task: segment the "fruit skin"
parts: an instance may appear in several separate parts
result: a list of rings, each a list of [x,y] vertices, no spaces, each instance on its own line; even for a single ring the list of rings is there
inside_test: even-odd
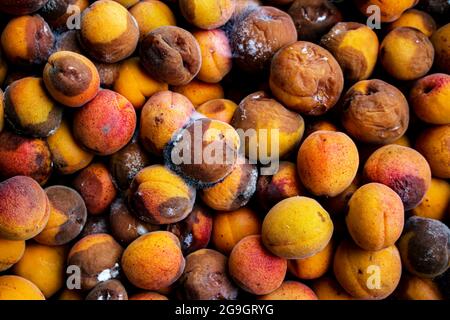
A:
[[[45,300],[45,297],[36,285],[24,278],[18,276],[10,275],[4,275],[0,277],[0,300]]]
[[[295,281],[284,281],[279,288],[272,292],[263,296],[259,297],[259,300],[319,300],[314,292],[314,291],[307,286],[299,282]]]
[[[353,300],[354,298],[346,292],[334,278],[328,277],[322,277],[313,282],[312,287],[319,300]]]
[[[285,277],[287,266],[287,261],[270,253],[263,245],[259,235],[252,235],[244,238],[236,244],[229,257],[228,265],[230,275],[236,284],[242,289],[254,295],[263,295],[268,294],[280,287]]]
[[[218,28],[226,24],[227,22],[232,16],[235,9],[235,0],[212,0],[208,1],[194,0],[178,0],[180,10],[185,19],[191,24],[199,28],[209,30]]]
[[[431,40],[435,49],[435,64],[438,71],[449,74],[450,72],[450,23],[448,23],[439,29],[432,35]]]
[[[423,200],[416,208],[412,209],[412,214],[425,218],[429,218],[442,221],[445,220],[446,214],[446,210],[450,208],[450,185],[447,181],[440,179],[432,178],[430,186],[423,199]]]
[[[195,78],[188,83],[184,85],[176,86],[172,87],[173,91],[183,95],[189,99],[196,108],[205,103],[211,100],[216,99],[224,99],[224,89],[220,83],[209,83],[202,81],[198,80]]]
[[[181,275],[185,267],[185,263],[178,239],[172,234],[166,231],[155,231],[140,237],[131,243],[126,249],[122,257],[122,267],[125,274],[129,281],[136,287],[147,290],[158,290],[169,286],[177,280]]]
[[[89,0],[48,0],[44,6],[40,9],[39,13],[50,26],[56,31],[65,31],[68,27],[68,20],[73,17],[74,11],[73,9],[76,5],[79,9],[79,12],[83,12],[89,5]]]
[[[370,183],[364,185],[354,192],[348,204],[348,212],[345,219],[348,230],[356,244],[365,250],[370,251],[377,251],[393,245],[400,237],[402,233],[404,222],[404,209],[402,201],[398,194],[388,187],[379,183]]]
[[[11,267],[21,259],[24,253],[25,249],[25,241],[21,240],[12,240],[0,239],[0,272],[7,270]]]
[[[129,300],[170,300],[165,296],[156,292],[141,292],[143,293],[139,293],[132,295],[130,298],[129,296]]]
[[[395,21],[394,21],[388,25],[387,30],[392,30],[398,27],[411,27],[415,28],[419,30],[427,36],[430,37],[436,30],[436,23],[431,15],[425,12],[420,10],[412,9],[408,9]]]
[[[113,279],[114,280],[109,280],[100,283],[89,292],[85,300],[128,300],[128,296],[127,292],[125,288],[120,281]]]
[[[344,191],[352,182],[356,175],[359,164],[359,157],[357,148],[354,142],[345,134],[341,132],[323,131],[317,131],[308,136],[303,142],[299,149],[297,157],[297,167],[301,182],[312,194],[319,196],[328,196],[332,197],[337,195]]]
[[[367,12],[367,8],[372,5],[376,5],[380,9],[381,17],[381,22],[391,22],[397,20],[401,15],[404,11],[412,7],[417,4],[419,0],[401,0],[393,2],[387,2],[380,0],[355,0],[355,2],[362,14],[369,16],[374,12],[372,11]]]
[[[0,5],[0,11],[8,14],[17,15],[24,15],[32,13],[37,11],[43,7],[49,0],[4,0]]]
[[[288,260],[288,268],[289,272],[299,279],[308,280],[317,279],[323,276],[330,268],[332,264],[333,257],[335,249],[335,245],[333,240],[331,239],[325,248],[313,255],[307,258],[302,259],[298,259]]]
[[[416,276],[408,274],[404,274],[397,289],[396,288],[395,296],[400,299],[405,300],[445,300],[439,289],[437,284],[430,279],[426,279]]]
[[[317,201],[311,198],[295,196],[281,201],[270,210],[264,219],[262,226],[262,241],[267,249],[277,256],[288,259],[302,259],[307,258],[315,254],[324,249],[329,242],[333,233],[333,224],[328,214],[320,205]]]
[[[349,241],[345,240],[338,247],[334,260],[334,273],[339,283],[352,297],[360,299],[376,300],[383,299],[390,295],[395,289],[399,283],[402,272],[402,266],[399,251],[395,246],[391,246],[378,251],[366,251]],[[371,276],[377,274],[374,272],[378,272],[380,282],[378,287]]]
[[[232,101],[227,99],[222,99],[213,99],[206,102],[200,105],[196,109],[196,111],[211,119],[221,121],[230,124],[231,121],[235,112],[238,107],[238,105]]]

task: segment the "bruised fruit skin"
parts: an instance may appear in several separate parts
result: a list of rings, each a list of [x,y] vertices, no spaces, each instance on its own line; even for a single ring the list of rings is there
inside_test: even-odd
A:
[[[277,99],[287,107],[306,115],[320,115],[325,113],[336,104],[343,89],[343,84],[344,80],[342,71],[336,59],[326,49],[309,42],[299,41],[283,48],[276,53],[272,61],[269,82],[272,92]]]
[[[111,230],[109,220],[107,215],[106,214],[98,215],[93,215],[89,214],[87,218],[87,220],[83,229],[80,235],[80,238],[83,238],[89,235],[96,234],[104,233],[111,234]]]
[[[32,243],[28,243],[26,247],[25,252],[22,258],[12,269],[14,274],[22,277],[34,283],[42,292],[47,299],[52,296],[64,286],[65,268],[67,249],[63,246],[48,246]]]
[[[422,200],[430,185],[431,179],[431,174],[430,167],[425,158],[418,152],[410,148],[392,144],[380,148],[373,153],[367,160],[363,170],[364,179],[369,182],[376,182],[384,184],[394,190],[401,198],[406,211],[415,208]]]
[[[211,187],[203,189],[200,194],[202,201],[214,210],[229,211],[236,210],[246,205],[256,190],[256,186],[258,175],[258,170],[256,165],[251,164],[245,159],[239,158],[238,162],[230,174],[222,181]]]
[[[199,28],[209,30],[218,28],[226,24],[226,23],[232,16],[235,9],[235,4],[234,0],[211,0],[207,1],[197,0],[178,0],[180,10],[185,19],[191,24]]]
[[[233,248],[239,241],[248,236],[260,234],[261,230],[261,222],[256,212],[246,207],[244,207],[237,210],[228,212],[222,211],[217,212],[214,216],[214,220],[212,234],[212,243],[216,249],[226,255],[229,255]]]
[[[403,300],[442,300],[444,299],[437,285],[433,280],[421,278],[417,276],[405,274],[403,275],[399,285],[395,293],[396,297]]]
[[[422,278],[433,278],[444,273],[448,269],[450,260],[450,230],[445,224],[437,220],[413,216],[406,220],[404,232],[399,242],[399,248],[404,266],[410,272]]]
[[[139,293],[135,294],[130,297],[129,296],[129,300],[162,300],[164,301],[169,299],[165,296],[156,292],[142,292],[144,293]]]
[[[341,67],[346,79],[353,82],[363,80],[369,78],[372,73],[377,61],[379,45],[378,39],[376,34],[372,29],[365,25],[353,22],[339,22],[321,39],[321,45],[332,53]]]
[[[172,224],[167,227],[167,230],[174,234],[179,238],[182,250],[185,255],[208,246],[211,236],[213,225],[213,218],[209,210],[202,205],[196,204],[191,212],[187,217],[187,218],[175,224]]]
[[[245,132],[254,132],[255,134],[249,137],[249,141],[246,145],[246,155],[249,159],[256,160],[266,164],[272,159],[277,159],[285,157],[289,154],[298,146],[303,135],[305,126],[303,118],[298,114],[287,109],[263,91],[259,91],[251,94],[242,100],[233,117],[231,125],[238,130],[242,130]],[[255,144],[257,147],[255,151],[251,149]],[[278,141],[275,139],[278,134]]]
[[[40,139],[28,138],[14,134],[8,131],[3,131],[0,135],[0,176],[4,179],[20,175],[28,176],[32,178],[42,185],[46,183],[52,172],[52,161],[50,151],[46,142]]]
[[[224,90],[220,83],[208,83],[194,79],[185,85],[177,86],[172,88],[173,91],[183,95],[189,99],[196,108],[204,103],[214,99],[224,99]]]
[[[109,300],[128,300],[128,295],[125,288],[120,281],[116,280],[107,280],[109,281],[102,282],[97,285],[90,291],[85,300],[92,300],[96,301],[100,300],[104,301]]]
[[[295,281],[284,281],[279,288],[272,292],[263,296],[259,297],[259,300],[319,300],[314,292],[314,291],[307,286],[299,282]]]
[[[361,187],[354,192],[348,204],[348,212],[345,219],[348,230],[355,243],[365,250],[372,251],[377,251],[395,244],[400,237],[403,229],[404,221],[404,210],[402,201],[396,192],[384,185],[379,183],[370,183]]]
[[[232,119],[235,112],[238,107],[238,105],[232,101],[227,99],[212,99],[202,104],[196,108],[196,111],[211,119],[221,121],[230,124]]]
[[[140,39],[142,40],[145,36],[148,33],[159,27],[166,26],[176,26],[176,18],[171,10],[164,2],[156,0],[145,0],[143,1],[139,1],[129,9],[130,12],[136,20],[140,31]]]
[[[43,7],[49,0],[3,0],[0,4],[0,11],[8,14],[17,15],[24,15],[32,13],[37,11]]]
[[[424,77],[416,81],[410,92],[409,101],[410,101],[416,115],[422,120],[428,123],[435,124],[450,124],[450,105],[448,102],[450,99],[450,75],[442,73],[436,73]]]
[[[85,236],[74,245],[69,252],[67,263],[69,266],[73,265],[79,267],[81,274],[81,290],[90,290],[95,287],[98,283],[119,277],[119,262],[122,255],[123,249],[110,235],[102,233]]]
[[[429,38],[436,30],[436,23],[432,17],[427,13],[423,11],[414,9],[409,9],[404,12],[398,19],[388,25],[387,29],[392,30],[398,27],[411,27],[417,29],[423,33]]]
[[[26,67],[30,67],[34,65],[39,65],[46,62],[53,49],[55,38],[47,23],[38,15],[32,16],[23,16],[11,19],[3,31],[1,37],[1,41],[3,52],[8,60],[14,64]]]
[[[432,178],[430,186],[424,197],[422,202],[418,206],[412,210],[412,213],[417,216],[443,221],[445,218],[447,209],[450,208],[450,184],[445,180],[438,179]]]
[[[101,163],[93,163],[78,173],[73,182],[74,188],[78,191],[85,202],[87,209],[90,214],[100,214],[105,211],[116,197],[117,191],[112,180],[112,178],[106,166]]]
[[[123,96],[113,91],[105,89],[100,91],[96,97],[82,108],[78,108],[74,116],[73,127],[73,132],[75,137],[85,148],[94,153],[100,155],[110,155],[116,152],[126,145],[131,139],[136,127],[136,113],[131,103]]]
[[[10,275],[0,276],[0,300],[45,300],[45,297],[38,287],[30,281],[24,278],[18,276]]]
[[[8,121],[17,132],[36,137],[44,138],[54,133],[59,126],[62,118],[62,109],[48,96],[43,82],[41,78],[28,77],[15,81],[6,88],[5,95],[5,114]]]
[[[64,175],[72,174],[86,167],[93,160],[94,156],[93,154],[83,149],[74,138],[71,130],[68,121],[63,119],[59,127],[55,132],[55,133],[47,138],[47,142],[52,158],[55,170]]]
[[[197,76],[199,80],[210,83],[218,83],[231,71],[232,65],[232,53],[228,38],[224,31],[218,29],[214,30],[209,30],[197,31],[193,33],[194,36],[198,42],[201,50],[202,62],[200,70]]]
[[[114,90],[118,93],[122,95],[130,101],[136,109],[142,108],[148,98],[158,92],[168,90],[168,84],[156,80],[149,76],[144,70],[140,63],[139,58],[133,57],[122,62],[119,69],[119,74],[114,83]]]
[[[108,63],[114,63],[124,59],[131,55],[135,51],[139,38],[139,30],[136,21],[130,13],[123,6],[113,1],[105,0],[95,2],[84,11],[81,16],[81,28],[79,32],[80,41],[86,52],[95,59],[101,62]]]
[[[293,274],[296,278],[308,280],[317,279],[321,277],[329,270],[331,266],[334,253],[334,244],[332,240],[330,240],[325,248],[313,255],[307,258],[301,259],[288,260],[288,268],[289,272]]]
[[[301,182],[313,195],[334,197],[344,191],[352,182],[356,175],[358,169],[359,161],[358,151],[356,146],[352,140],[345,134],[341,132],[323,131],[317,131],[306,138],[300,147],[297,157],[297,167]]]
[[[242,289],[254,295],[263,295],[268,294],[280,287],[285,277],[287,268],[287,261],[270,253],[263,245],[259,235],[252,235],[244,238],[236,244],[229,257],[228,263],[230,275],[236,284]]]
[[[339,284],[334,278],[326,277],[322,277],[313,282],[312,287],[319,300],[353,300],[354,298],[347,293]]]
[[[439,72],[450,73],[450,23],[447,24],[438,29],[432,36],[431,40],[435,49],[435,64]]]
[[[427,160],[430,166],[433,176],[445,179],[450,179],[450,124],[438,126],[429,128],[423,131],[416,141],[416,150],[420,152]]]
[[[100,89],[100,78],[97,70],[94,64],[87,58],[79,54],[68,51],[58,51],[50,56],[48,61],[44,69],[44,74],[43,79],[47,89],[52,97],[61,104],[71,107],[80,107],[93,99],[97,94]]]
[[[317,201],[311,198],[296,196],[281,201],[270,210],[264,219],[262,227],[262,241],[268,250],[280,257],[288,259],[302,259],[307,258],[317,253],[325,248],[329,242],[333,233],[333,223],[328,214]]]
[[[187,125],[195,111],[194,105],[185,97],[181,94],[169,91],[164,91],[155,94],[150,97],[143,107],[140,118],[140,125],[139,136],[142,144],[146,150],[158,156],[162,156],[164,148],[170,141],[176,132]]]
[[[380,47],[380,61],[385,71],[398,80],[414,80],[426,75],[433,65],[435,51],[432,44],[426,35],[416,29],[408,27],[400,27],[391,31],[383,40]]]
[[[41,9],[39,13],[44,19],[53,29],[60,30],[65,30],[68,26],[68,22],[70,26],[74,21],[69,19],[73,18],[74,13],[75,13],[73,8],[77,5],[79,12],[83,12],[89,5],[89,0],[48,0],[45,5]]]
[[[349,241],[343,241],[338,248],[334,258],[334,273],[341,286],[350,294],[355,298],[361,299],[376,300],[383,299],[390,295],[395,289],[399,283],[402,271],[402,266],[399,251],[395,246],[391,246],[378,251],[366,251]],[[372,286],[373,281],[370,277],[374,274],[373,266],[378,266],[380,283],[380,286]]]
[[[256,196],[259,206],[266,211],[282,200],[290,197],[303,195],[305,192],[304,188],[301,184],[297,171],[296,165],[294,163],[286,161],[281,161],[277,172],[272,175],[260,175],[258,179],[256,190]]]
[[[200,69],[202,61],[200,47],[197,41],[191,33],[181,28],[174,26],[162,26],[150,32],[143,38],[140,48],[140,58],[145,70],[154,78],[174,86],[184,85],[190,82],[198,73]]]
[[[11,267],[21,259],[24,253],[25,249],[25,241],[21,240],[12,240],[0,239],[0,272],[7,270]]]
[[[120,63],[106,63],[94,62],[95,65],[98,71],[100,78],[101,86],[104,88],[112,88],[115,82],[119,76]]]
[[[43,245],[58,246],[66,244],[76,238],[81,232],[86,222],[87,216],[87,210],[83,199],[75,190],[65,186],[57,185],[44,189],[50,202],[50,215],[48,223],[41,233],[34,238],[34,240]]]
[[[215,250],[207,249],[202,249],[189,254],[186,258],[186,266],[183,274],[179,280],[180,287],[178,292],[183,299],[190,300],[235,300],[238,293],[238,288],[230,281],[228,274],[228,258]]]
[[[185,267],[185,260],[183,256],[178,238],[170,232],[164,231],[156,231],[142,236],[137,239],[127,247],[122,257],[122,267],[125,274],[129,281],[135,286],[142,289],[151,290],[158,290],[169,286],[175,282],[181,275]]]
[[[183,179],[167,168],[161,165],[152,165],[141,170],[135,177],[128,192],[128,200],[131,208],[138,218],[150,223],[157,225],[175,223],[184,219],[192,210],[196,196],[196,190],[187,184]]]
[[[373,15],[373,11],[367,9],[373,5],[378,7],[380,11],[381,15],[381,22],[391,22],[397,20],[402,14],[406,10],[412,7],[418,3],[418,0],[404,0],[394,1],[372,0],[355,0],[357,6],[361,13],[367,16]]]

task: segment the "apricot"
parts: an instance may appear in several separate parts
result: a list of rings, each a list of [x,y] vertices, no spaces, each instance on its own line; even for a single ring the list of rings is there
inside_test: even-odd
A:
[[[189,83],[199,72],[201,65],[201,53],[199,45],[197,41],[191,33],[181,28],[174,26],[162,26],[146,34],[141,42],[140,51],[141,62],[145,70],[154,78],[173,86],[185,85]]]
[[[265,164],[274,159],[279,159],[289,155],[298,146],[303,135],[305,126],[303,118],[298,114],[287,109],[263,91],[259,91],[251,94],[242,100],[233,117],[231,125],[238,130],[241,130],[247,136],[249,141],[245,143],[245,148],[246,156],[252,160],[256,160]],[[252,147],[256,145],[256,149]]]
[[[413,216],[406,221],[403,234],[399,242],[399,248],[404,266],[411,273],[423,278],[433,278],[442,274],[448,269],[450,260],[450,230],[445,224],[437,220]]]
[[[341,193],[351,184],[357,173],[359,162],[358,150],[355,144],[347,135],[341,132],[323,131],[317,131],[306,138],[300,147],[297,157],[297,167],[301,182],[307,189],[315,195],[324,196],[335,196]]]
[[[92,215],[88,214],[87,220],[83,229],[80,235],[80,238],[83,238],[89,235],[100,234],[102,233],[111,234],[111,228],[108,217],[106,214],[96,215]]]
[[[288,260],[288,270],[296,277],[300,279],[309,280],[316,279],[321,277],[329,270],[331,266],[334,253],[334,244],[332,240],[330,240],[324,249],[311,256],[307,258],[301,259]]]
[[[29,138],[17,135],[8,131],[3,131],[0,135],[0,176],[5,179],[19,175],[29,176],[42,185],[46,183],[52,172],[52,161],[50,151],[46,142],[40,139],[34,138]]]
[[[153,165],[143,169],[137,174],[133,180],[128,194],[128,198],[132,211],[142,220],[156,225],[175,223],[182,220],[192,211],[196,196],[196,190],[187,184],[183,179],[167,168],[161,165]]]
[[[375,32],[370,28],[363,24],[352,22],[340,22],[335,25],[327,34],[323,36],[320,43],[325,48],[331,52],[338,62],[341,67],[346,79],[352,82],[368,79],[373,71],[377,61],[379,46],[378,38]]]
[[[334,278],[327,277],[323,277],[318,279],[312,283],[312,287],[319,300],[353,300],[354,298],[347,293]]]
[[[33,239],[42,245],[57,246],[66,244],[76,238],[81,232],[86,222],[87,216],[87,210],[83,199],[74,189],[60,185],[55,185],[44,189],[50,202],[50,215],[49,220],[45,228]]]
[[[382,147],[378,149],[369,157],[364,166],[363,173],[365,180],[369,182],[376,182],[384,184],[396,192],[402,200],[405,210],[410,210],[418,206],[422,200],[430,185],[431,179],[431,174],[430,167],[424,157],[418,152],[411,148],[393,144]]]
[[[238,105],[232,101],[227,99],[212,99],[202,104],[196,108],[196,111],[211,119],[221,121],[226,123],[230,123],[236,110],[238,107]]]
[[[28,77],[15,81],[6,88],[5,95],[5,114],[8,121],[17,132],[36,137],[46,137],[52,134],[59,127],[62,117],[62,110],[47,94],[45,90],[44,83],[41,78]]]
[[[102,233],[85,236],[74,244],[69,253],[67,261],[68,266],[77,266],[80,270],[80,280],[81,290],[90,290],[101,282],[117,278],[119,274],[119,264],[123,249],[110,235]]]
[[[348,187],[342,192],[336,196],[332,197],[325,198],[322,203],[325,209],[329,212],[332,217],[343,217],[343,215],[347,213],[348,207],[348,203],[351,197],[356,190],[360,187],[361,183],[361,178],[359,174],[357,174],[352,182],[349,187]]]
[[[235,19],[244,14],[257,7],[262,5],[261,0],[235,0],[235,9],[233,14],[232,19]]]
[[[32,243],[28,243],[23,256],[20,261],[13,266],[12,270],[15,275],[20,276],[34,283],[42,292],[47,299],[52,296],[63,287],[65,276],[65,266],[67,250],[64,246],[48,246]]]
[[[45,300],[45,297],[42,293],[37,286],[30,281],[24,278],[18,276],[10,275],[4,275],[0,277],[0,300]]]
[[[9,240],[28,240],[41,232],[48,222],[50,213],[50,206],[49,201],[44,191],[35,180],[25,176],[15,176],[0,183],[0,237]]]
[[[176,26],[176,20],[175,16],[171,10],[164,2],[156,0],[142,0],[144,1],[139,1],[129,9],[130,12],[136,20],[139,28],[140,34],[140,38],[142,41],[146,34],[160,27],[165,26]]]
[[[114,90],[118,93],[122,95],[130,101],[136,109],[142,108],[148,98],[158,92],[168,90],[168,84],[155,80],[146,73],[141,65],[138,57],[134,57],[126,60],[121,63],[118,76],[114,83]]]
[[[94,62],[95,65],[99,73],[101,86],[104,88],[111,88],[113,87],[115,82],[119,76],[120,64],[121,63],[106,63]]]
[[[420,10],[413,9],[409,9],[402,13],[402,14],[399,18],[388,25],[387,30],[392,30],[398,27],[411,27],[417,29],[423,33],[429,38],[436,30],[436,23],[431,15],[425,12]]]
[[[344,80],[342,71],[338,63],[331,53],[319,46],[309,42],[299,41],[291,45],[286,46],[277,52],[272,59],[269,82],[272,92],[277,99],[287,107],[304,114],[311,115],[320,115],[325,113],[336,104],[343,89],[343,84]]]
[[[101,163],[93,163],[81,171],[80,171],[73,181],[74,188],[78,191],[85,202],[87,209],[90,214],[100,214],[106,211],[116,196],[117,192],[111,176],[106,166]]]
[[[167,300],[169,299],[165,296],[156,292],[141,292],[143,293],[139,293],[132,295],[130,298],[129,296],[129,300]]]
[[[58,31],[67,29],[68,27],[73,25],[77,12],[73,9],[76,8],[81,14],[89,5],[89,0],[48,0],[44,6],[40,9],[39,13],[50,26]]]
[[[3,30],[1,37],[1,44],[6,58],[13,63],[25,67],[30,67],[34,65],[39,65],[46,62],[53,50],[55,38],[50,28],[43,18],[38,15],[32,16],[22,16],[11,19]]]
[[[231,45],[237,66],[241,69],[249,73],[259,73],[269,67],[271,59],[280,48],[293,43],[297,40],[297,31],[291,17],[285,12],[273,7],[265,6],[253,7],[249,12],[243,15],[233,23],[230,38]]]
[[[207,30],[197,31],[193,33],[194,36],[198,42],[201,50],[202,62],[200,70],[197,76],[199,80],[209,83],[218,83],[231,71],[232,65],[232,54],[230,44],[227,36],[224,31],[218,29],[213,30]]]
[[[373,15],[373,11],[367,8],[373,5],[377,6],[379,8],[381,16],[381,22],[391,22],[397,20],[401,16],[403,12],[417,4],[418,0],[401,0],[393,2],[386,2],[382,0],[355,0],[357,6],[361,13],[367,16]]]
[[[187,97],[192,103],[196,108],[204,103],[214,99],[224,99],[224,90],[220,83],[208,83],[194,79],[185,85],[177,86],[173,87],[172,90]]]
[[[267,249],[277,256],[288,259],[302,259],[307,258],[315,254],[324,249],[329,242],[333,233],[333,224],[328,214],[317,201],[311,198],[296,196],[281,201],[272,208],[265,217],[262,226],[262,240]]]
[[[435,51],[432,44],[426,35],[416,29],[409,27],[398,27],[388,33],[382,42],[380,48],[380,54],[379,58],[382,66],[387,73],[398,80],[414,80],[426,75],[433,65]]]
[[[116,2],[109,0],[101,0],[93,3],[84,11],[81,17],[81,28],[79,32],[80,41],[85,51],[96,60],[106,63],[114,63],[123,60],[132,54],[135,50],[137,46],[139,38],[139,30],[136,21],[130,13],[122,6]]]
[[[79,54],[68,51],[58,51],[50,56],[48,61],[44,69],[43,79],[47,89],[51,96],[57,101],[65,106],[74,107],[80,107],[93,99],[97,94],[100,89],[100,77],[94,64],[87,58]]]
[[[305,136],[305,138],[311,134],[317,131],[325,130],[326,131],[335,131],[335,132],[339,131],[338,127],[335,124],[328,120],[313,120],[307,124],[305,130],[304,138]]]
[[[0,86],[3,86],[3,84],[5,80],[7,73],[8,69],[8,65],[4,57],[4,55],[0,49]]]
[[[430,279],[426,279],[422,278],[412,275],[404,274],[395,293],[395,296],[401,299],[406,300],[443,300],[443,297],[439,289],[437,284]]]
[[[410,93],[409,99],[416,115],[422,120],[428,123],[435,124],[450,124],[450,106],[448,102],[450,98],[450,75],[440,73],[436,73],[424,77],[416,81],[411,90]]]
[[[142,144],[146,150],[158,156],[162,156],[164,148],[171,140],[175,133],[188,124],[195,111],[194,105],[185,97],[181,94],[169,91],[162,91],[151,96],[145,104],[142,110],[140,118],[140,124],[139,137]]]
[[[110,155],[116,152],[126,145],[131,139],[136,127],[136,113],[131,103],[124,97],[116,92],[105,89],[100,91],[96,97],[82,108],[77,109],[73,122],[73,133],[76,139],[88,150],[99,155]]]
[[[0,5],[0,11],[4,12],[8,14],[17,15],[24,15],[32,13],[37,11],[43,7],[49,0],[3,0]]]
[[[438,126],[429,128],[423,131],[416,141],[416,150],[420,152],[427,160],[430,166],[433,176],[446,179],[450,179],[450,124]]]
[[[432,35],[431,40],[433,45],[435,49],[435,64],[439,72],[450,73],[450,23],[448,23],[441,27]]]
[[[312,289],[305,285],[299,282],[295,281],[284,281],[279,288],[272,292],[263,296],[259,297],[259,300],[318,300],[317,296]]]
[[[383,299],[390,295],[395,289],[399,283],[402,271],[402,266],[399,251],[394,245],[377,251],[366,251],[349,241],[343,241],[338,247],[334,259],[334,273],[339,283],[352,297],[360,299],[376,300]]]
[[[138,3],[140,1],[138,0],[113,0],[119,3],[125,7],[125,8],[129,8]]]
[[[248,236],[260,234],[261,230],[261,222],[256,212],[247,207],[243,207],[234,211],[224,212],[226,211],[219,211],[214,216],[214,220],[211,241],[216,249],[226,255],[229,255],[233,248],[239,241]]]
[[[398,194],[388,187],[379,183],[370,183],[364,185],[354,192],[348,204],[348,212],[346,216],[346,225],[351,236],[357,245],[368,251],[377,251],[393,245],[400,237],[403,229],[404,221],[404,210],[402,201]]]
[[[228,20],[232,17],[235,7],[234,0],[212,0],[208,1],[194,0],[178,0],[180,10],[185,19],[191,24],[199,28],[209,30],[218,28],[226,24]]]
[[[85,300],[103,300],[101,301],[110,300],[128,300],[128,296],[127,292],[125,288],[120,281],[113,279],[114,280],[109,280],[100,283],[93,288],[87,295]]]
[[[424,8],[425,10],[431,14],[439,15],[443,17],[445,14],[450,13],[450,3],[447,2],[449,1],[443,0],[424,0],[420,1],[420,6]]]
[[[247,160],[240,157],[237,164],[228,176],[222,181],[214,185],[214,186],[203,189],[200,194],[202,201],[211,208],[215,210],[228,211],[236,210],[246,205],[255,192],[258,175],[258,171],[256,165],[250,164]]]
[[[171,233],[166,231],[155,231],[140,237],[131,243],[126,249],[122,258],[122,267],[125,274],[129,281],[135,286],[142,289],[151,290],[157,290],[169,286],[177,280],[182,274],[185,267],[185,261],[181,250],[179,241],[177,237]]]
[[[432,178],[430,186],[423,199],[423,200],[416,208],[412,209],[412,214],[418,216],[442,221],[445,220],[446,213],[446,209],[450,207],[450,184],[445,180],[438,179],[436,178]]]
[[[60,173],[65,175],[74,173],[84,168],[90,164],[94,157],[94,155],[81,147],[75,139],[73,135],[67,119],[63,119],[58,129],[52,135],[47,138],[47,143],[52,157],[54,168]]]
[[[84,298],[80,291],[68,289],[64,289],[60,295],[59,294],[58,300],[64,300],[77,301],[84,300]]]
[[[21,240],[12,240],[0,239],[0,272],[7,270],[11,267],[21,259],[24,253],[25,249],[25,241]]]

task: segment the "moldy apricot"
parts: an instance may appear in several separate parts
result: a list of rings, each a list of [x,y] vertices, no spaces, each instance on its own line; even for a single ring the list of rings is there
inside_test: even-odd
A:
[[[39,13],[50,26],[57,31],[64,30],[68,27],[68,22],[72,20],[69,19],[73,17],[75,5],[82,13],[89,5],[89,0],[48,0],[44,6],[40,9]]]

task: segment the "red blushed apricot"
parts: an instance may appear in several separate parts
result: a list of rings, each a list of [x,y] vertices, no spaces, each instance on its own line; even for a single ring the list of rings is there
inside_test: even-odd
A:
[[[75,138],[87,149],[96,154],[103,155],[109,155],[115,153],[127,144],[131,139],[136,127],[136,114],[133,105],[123,96],[113,91],[107,90],[101,90],[96,97],[82,108],[78,109],[74,116],[73,131]]]
[[[380,10],[381,16],[381,22],[391,22],[397,20],[401,15],[404,11],[412,7],[417,4],[418,0],[401,0],[393,2],[389,1],[388,2],[381,0],[356,0],[355,2],[362,14],[369,16],[374,12],[367,9],[374,4]]]
[[[263,296],[259,297],[259,300],[318,300],[318,298],[312,289],[305,285],[299,282],[295,281],[284,281],[279,288],[272,292]]]
[[[271,293],[281,286],[286,274],[287,266],[287,261],[272,254],[263,246],[260,235],[252,235],[244,238],[236,244],[231,253],[228,262],[230,275],[238,286],[249,293],[256,295],[263,295]]]
[[[80,107],[94,98],[100,89],[100,77],[94,64],[88,59],[80,54],[68,51],[58,51],[50,56],[44,70],[43,79],[47,89],[52,97],[61,104],[71,107]]]
[[[0,175],[3,179],[21,175],[28,176],[34,179],[42,185],[46,183],[52,172],[52,165],[51,154],[47,144],[44,140],[31,138],[27,138],[22,136],[16,135],[8,131],[3,131],[0,135]]]
[[[199,80],[210,83],[218,83],[231,71],[232,63],[232,54],[228,38],[223,30],[217,29],[216,30],[202,31],[198,31],[193,33],[194,36],[199,43],[202,57],[202,62],[200,70],[197,76]]]
[[[112,178],[106,166],[100,163],[93,163],[79,173],[73,183],[75,189],[80,193],[86,204],[89,213],[94,214],[99,214],[105,211],[116,197],[117,191],[112,180]]]
[[[433,280],[421,278],[417,276],[406,274],[404,274],[396,291],[395,294],[396,297],[403,300],[445,300],[437,285]]]
[[[25,241],[21,240],[10,240],[0,239],[0,272],[4,271],[10,268],[21,259],[24,253],[25,249]]]
[[[316,279],[321,277],[331,268],[334,251],[335,246],[332,240],[331,240],[324,249],[309,257],[304,259],[298,259],[288,260],[288,268],[289,272],[293,274],[296,278],[307,280]]]
[[[172,90],[185,96],[189,99],[196,108],[202,104],[208,101],[215,99],[224,99],[224,92],[223,88],[220,83],[209,83],[203,82],[195,79],[185,85],[173,87]]]
[[[28,177],[22,176],[16,176],[0,183],[0,237],[9,240],[27,240],[39,234],[44,228],[49,220],[50,210],[50,204],[48,198],[43,190],[36,181]]]
[[[339,284],[334,278],[327,277],[323,277],[313,282],[312,287],[319,300],[353,300],[354,298],[347,293]]]
[[[0,300],[45,300],[44,296],[37,286],[30,281],[24,278],[17,276],[9,275],[0,276]]]
[[[419,30],[427,36],[430,37],[436,30],[436,23],[433,18],[433,17],[424,11],[413,9],[409,9],[404,12],[398,19],[388,25],[388,30],[392,30],[398,27],[411,27]]]
[[[129,297],[129,300],[170,300],[165,296],[156,292],[142,292],[144,293],[139,293],[132,295],[134,296]]]
[[[177,237],[171,233],[166,231],[157,231],[142,236],[130,244],[126,249],[122,258],[122,267],[125,274],[129,281],[135,286],[142,289],[151,290],[157,290],[169,286],[177,280],[183,272],[185,265],[185,261],[181,250],[179,241]]]
[[[211,119],[221,121],[229,124],[230,123],[237,108],[237,104],[230,100],[226,99],[214,99],[206,102],[197,107],[196,111]]]
[[[380,148],[373,153],[367,160],[363,170],[363,174],[366,181],[382,183],[394,190],[400,197],[404,205],[404,210],[410,210],[416,207],[421,202],[431,183],[431,172],[430,167],[425,158],[418,152],[408,147],[391,144]]]

